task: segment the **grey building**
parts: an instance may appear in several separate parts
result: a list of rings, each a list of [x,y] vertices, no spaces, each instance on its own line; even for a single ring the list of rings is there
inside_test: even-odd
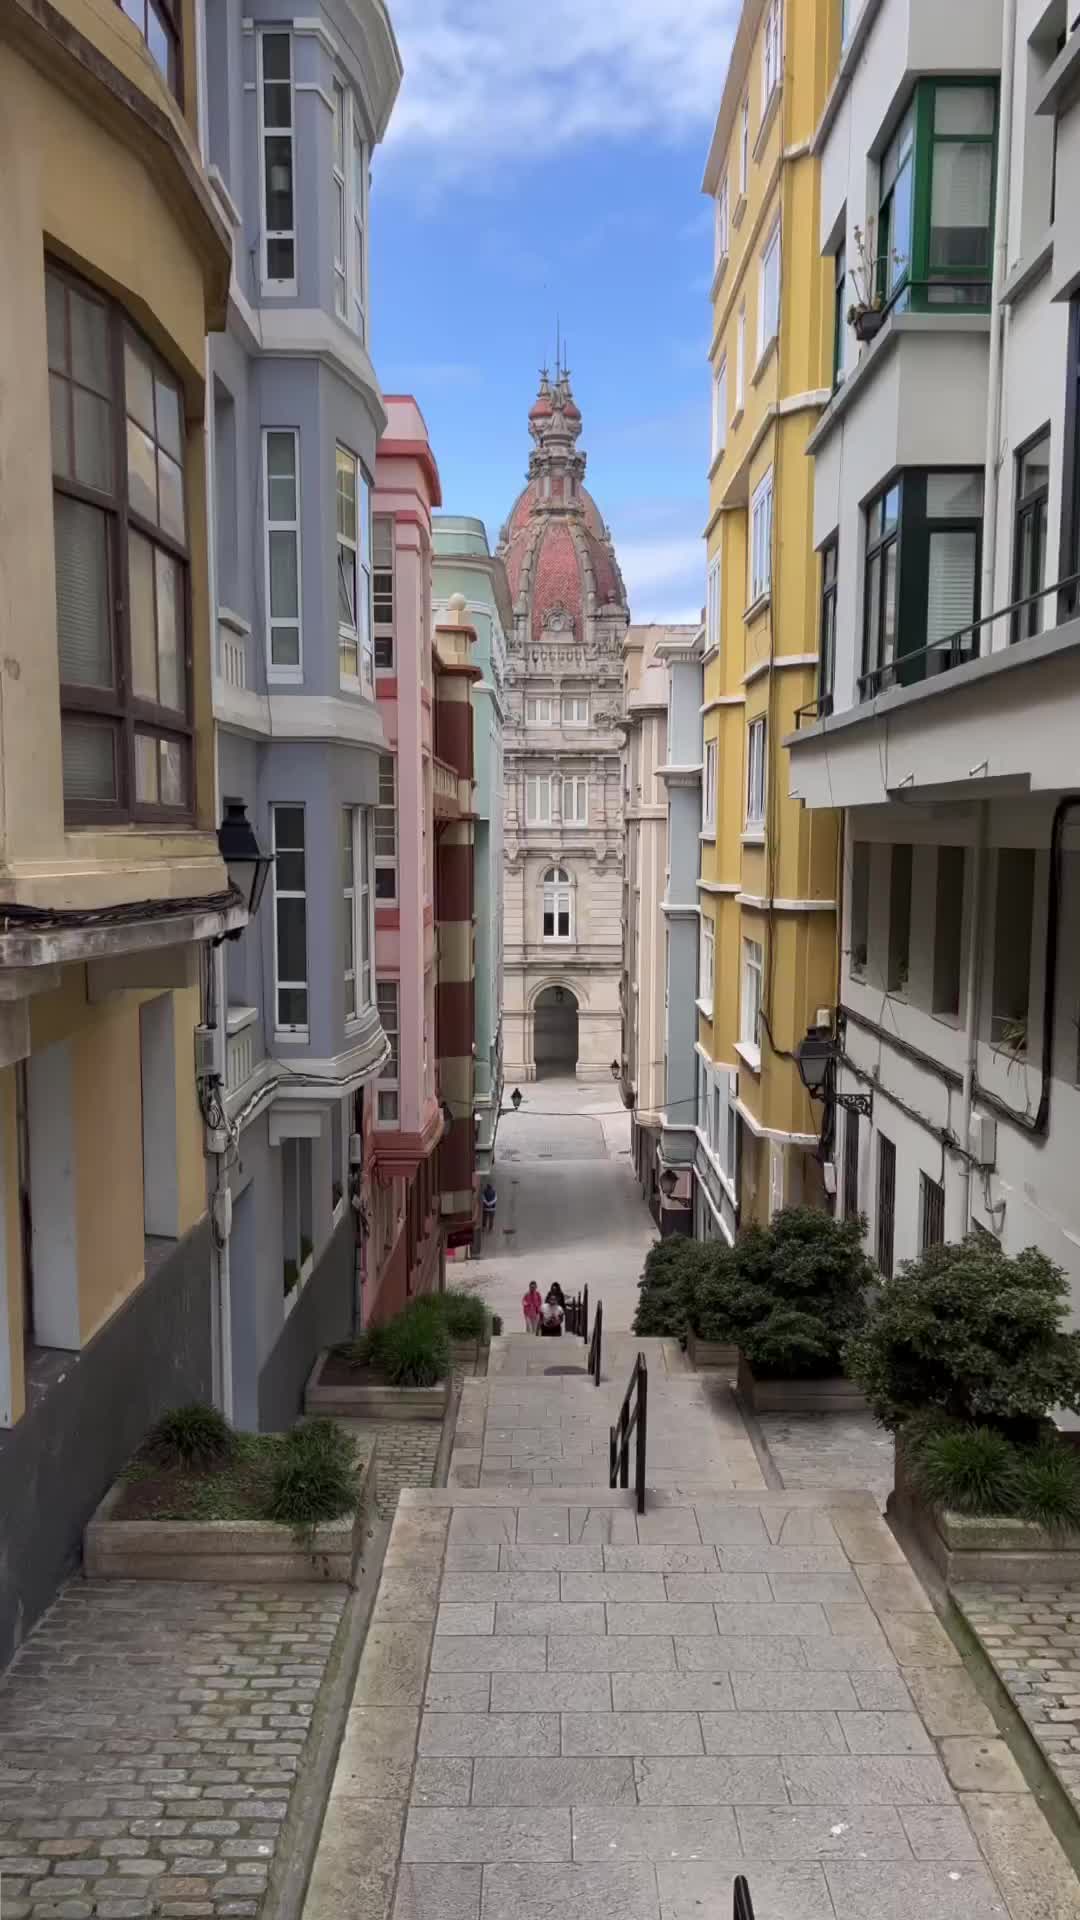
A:
[[[211,340],[208,365],[216,634],[214,708],[219,798],[240,800],[273,864],[259,921],[216,956],[216,1042],[223,1085],[222,1125],[208,1135],[222,1314],[222,1402],[241,1427],[271,1429],[294,1416],[316,1351],[358,1324],[363,1273],[362,1216],[349,1204],[369,1122],[364,1094],[387,1054],[377,1012],[374,970],[373,823],[383,731],[375,703],[371,597],[371,493],[385,412],[369,352],[368,201],[371,152],[385,131],[401,79],[400,57],[382,0],[324,0],[294,15],[286,0],[270,0],[253,22],[237,0],[210,0],[201,16],[207,77],[205,141],[210,177],[233,230],[234,258],[227,333]]]

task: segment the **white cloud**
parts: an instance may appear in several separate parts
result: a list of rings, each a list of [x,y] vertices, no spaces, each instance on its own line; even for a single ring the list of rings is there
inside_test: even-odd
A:
[[[671,138],[710,124],[717,112],[739,0],[562,0],[548,0],[536,8],[520,0],[395,0],[393,15],[405,67],[405,80],[387,139],[403,156],[410,151],[441,177],[475,171],[477,164],[524,160],[595,137]]]
[[[670,536],[619,540],[617,524],[613,529],[615,547],[627,591],[632,620],[639,623],[654,621],[682,623],[698,621],[704,596],[704,546],[700,535]]]

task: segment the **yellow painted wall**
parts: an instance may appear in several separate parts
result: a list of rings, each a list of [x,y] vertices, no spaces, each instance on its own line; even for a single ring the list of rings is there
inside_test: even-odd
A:
[[[135,112],[88,79],[66,86],[62,54],[50,64],[35,41],[5,37],[12,22],[0,24],[0,246],[5,265],[0,317],[0,365],[19,373],[7,381],[0,416],[0,472],[18,475],[18,485],[0,488],[0,624],[4,633],[0,714],[0,881],[16,882],[19,899],[69,905],[223,889],[226,880],[211,833],[214,811],[203,435],[205,331],[227,269],[224,230],[202,203],[191,134],[120,7],[64,0],[60,11],[146,96],[150,108],[174,130],[176,150]],[[183,379],[187,414],[186,470],[192,590],[197,816],[204,833],[138,834],[140,880],[134,894],[123,879],[133,841],[123,833],[63,831],[44,279],[46,250],[117,297]],[[187,871],[175,867],[181,847]]]
[[[729,127],[726,156],[709,181],[714,190],[726,171],[731,213],[737,209],[741,97],[749,96],[751,156],[745,210],[730,230],[728,263],[714,281],[713,371],[727,359],[728,411],[726,446],[711,466],[708,559],[722,559],[720,647],[704,666],[705,736],[719,742],[717,838],[703,849],[702,878],[762,900],[831,903],[835,895],[837,827],[834,817],[807,813],[788,794],[788,757],[780,742],[794,729],[796,711],[816,694],[816,665],[797,658],[817,654],[819,563],[813,549],[813,472],[805,444],[825,399],[831,372],[831,267],[818,255],[818,164],[804,149],[819,119],[835,54],[834,0],[788,0],[784,20],[784,78],[779,110],[766,134],[760,134],[762,0],[748,0],[735,50],[742,71],[729,74],[721,120]],[[834,911],[764,909],[702,893],[701,903],[717,920],[715,1022],[699,1024],[699,1040],[716,1062],[739,1070],[739,1099],[761,1127],[778,1134],[817,1134],[819,1121],[788,1058],[819,1006],[833,1006],[836,992],[836,923]],[[760,943],[764,959],[763,1001],[775,1049],[762,1022],[759,1075],[736,1052],[744,938]],[[768,604],[749,613],[750,500],[770,467],[773,475],[772,583]],[[757,314],[761,253],[779,214],[781,231],[780,323],[776,343],[757,358]],[[758,842],[746,832],[747,728],[760,715],[768,722],[765,835]],[[743,1127],[742,1198],[743,1219],[768,1217],[770,1143]],[[736,411],[736,341],[739,311],[745,307],[744,409]]]

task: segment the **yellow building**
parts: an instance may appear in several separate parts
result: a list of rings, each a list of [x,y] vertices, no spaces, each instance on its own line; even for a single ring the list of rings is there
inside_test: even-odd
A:
[[[100,0],[10,0],[0,11],[0,212],[4,265],[0,340],[0,1207],[0,1668],[75,1559],[83,1524],[117,1469],[162,1407],[212,1393],[214,1325],[205,1166],[194,1054],[207,942],[244,923],[219,853],[214,789],[203,431],[205,334],[223,323],[230,259],[227,225],[200,163],[196,134],[198,64],[193,0],[144,0],[138,8]]]
[[[780,744],[817,693],[820,610],[819,564],[812,542],[812,467],[805,445],[831,388],[833,286],[819,252],[819,166],[810,149],[836,56],[840,8],[828,0],[745,0],[703,182],[715,205],[710,496],[703,716],[701,931],[698,1019],[700,1155],[697,1231],[730,1233],[737,1221],[766,1220],[778,1206],[822,1197],[816,1153],[819,1122],[801,1085],[792,1052],[819,1009],[836,1003],[836,829],[834,816],[806,813],[788,795],[787,755]]]

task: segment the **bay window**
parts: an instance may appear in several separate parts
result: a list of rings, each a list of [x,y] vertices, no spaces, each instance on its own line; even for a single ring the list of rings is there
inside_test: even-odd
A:
[[[181,383],[115,305],[73,277],[50,265],[45,275],[54,512],[55,575],[65,813],[70,822],[192,817],[193,791],[190,677],[188,529],[185,496],[185,419]]]
[[[266,31],[259,35],[260,162],[263,239],[262,258],[262,280],[267,289],[282,293],[295,292],[296,272],[294,109],[291,36],[288,32]]]
[[[292,429],[269,429],[264,432],[264,478],[266,509],[266,596],[267,602],[268,678],[296,681],[302,677],[300,576],[299,435]]]
[[[355,1021],[372,1003],[372,963],[374,936],[369,816],[365,809],[346,807],[342,810],[343,963],[345,1021]]]
[[[333,269],[335,310],[340,318],[346,319],[348,307],[348,279],[347,250],[349,242],[346,200],[346,134],[350,113],[348,99],[340,81],[333,79],[333,156],[332,179],[333,209]]]
[[[374,667],[371,628],[370,489],[362,468],[355,455],[339,445],[336,450],[336,523],[338,623],[340,676],[343,683],[356,685],[369,694],[374,688]]]
[[[302,805],[276,804],[272,808],[274,867],[275,1008],[275,1029],[294,1036],[307,1033],[308,1019],[305,809]]]
[[[863,697],[870,697],[893,684],[912,684],[977,655],[980,641],[973,624],[977,619],[982,530],[983,484],[981,470],[930,472],[907,470],[891,482],[868,506],[864,590],[863,672],[859,681]]]
[[[877,241],[877,291],[883,303],[925,310],[944,307],[987,308],[990,302],[997,123],[997,84],[991,81],[922,80],[880,163]]]

